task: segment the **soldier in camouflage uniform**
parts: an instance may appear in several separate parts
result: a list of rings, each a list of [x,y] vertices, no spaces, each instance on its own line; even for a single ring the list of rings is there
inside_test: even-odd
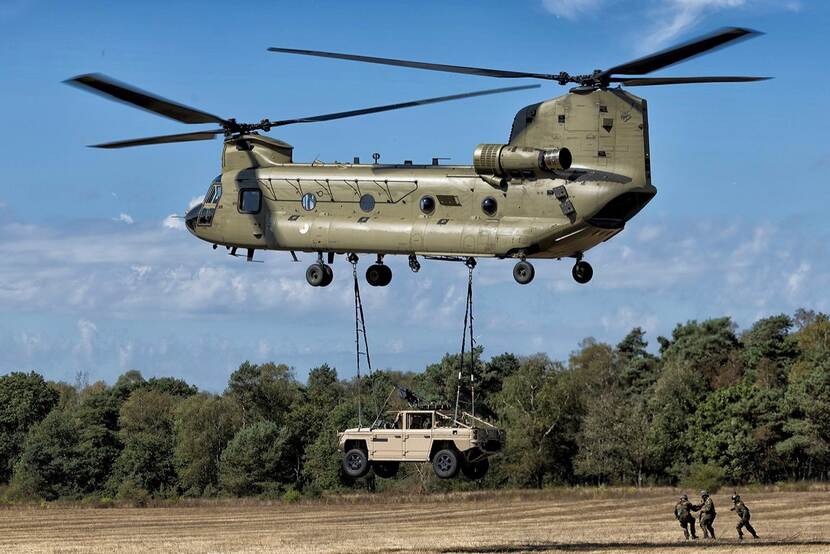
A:
[[[750,523],[751,514],[749,509],[742,501],[740,495],[736,494],[732,496],[733,506],[729,511],[735,511],[738,516],[739,516],[740,520],[736,527],[739,536],[739,540],[743,541],[743,534],[742,529],[746,529],[753,537],[754,539],[758,539],[758,535],[753,527]]]
[[[707,490],[701,491],[702,504],[693,506],[693,510],[699,510],[699,524],[704,533],[704,538],[708,538],[715,539],[715,532],[712,524],[716,517],[716,512],[714,504]]]
[[[695,528],[695,520],[692,514],[692,510],[693,506],[686,495],[685,494],[680,497],[680,501],[676,505],[674,511],[675,516],[683,530],[686,541],[691,537],[693,539],[697,539]]]

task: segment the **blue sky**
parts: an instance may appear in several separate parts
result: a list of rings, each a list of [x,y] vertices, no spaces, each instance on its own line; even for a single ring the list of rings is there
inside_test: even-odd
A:
[[[269,54],[267,46],[325,49],[466,65],[545,72],[589,72],[726,25],[749,26],[768,34],[663,71],[665,75],[751,74],[775,76],[764,83],[631,89],[649,100],[655,199],[618,238],[588,253],[596,275],[587,287],[572,282],[569,262],[538,262],[536,281],[524,288],[513,283],[510,261],[482,261],[478,270],[476,335],[489,354],[546,352],[561,359],[587,335],[615,343],[635,324],[646,328],[652,341],[680,321],[730,315],[743,327],[758,317],[805,307],[829,311],[830,195],[826,57],[830,5],[820,1],[724,0],[533,0],[506,2],[248,2],[243,5],[213,2],[76,3],[9,0],[0,3],[0,33],[3,184],[0,188],[0,372],[35,369],[54,379],[73,380],[77,370],[110,381],[129,368],[148,375],[177,375],[210,390],[222,390],[231,371],[243,360],[286,362],[303,378],[310,367],[328,361],[345,377],[354,372],[349,265],[341,259],[335,265],[335,283],[326,289],[308,288],[302,276],[309,257],[294,265],[287,254],[266,253],[263,264],[244,264],[191,237],[170,218],[203,194],[219,169],[219,141],[107,151],[85,148],[90,143],[186,130],[179,124],[61,85],[63,78],[95,70],[222,116],[250,120],[294,117],[499,86],[519,82]],[[522,106],[566,92],[545,82],[540,89],[321,124],[288,127],[271,134],[295,145],[295,159],[347,160],[379,151],[385,163],[444,156],[469,164],[476,143],[506,141],[514,112]],[[415,370],[459,347],[466,270],[454,264],[427,263],[416,277],[397,259],[390,288],[363,287],[374,365]]]

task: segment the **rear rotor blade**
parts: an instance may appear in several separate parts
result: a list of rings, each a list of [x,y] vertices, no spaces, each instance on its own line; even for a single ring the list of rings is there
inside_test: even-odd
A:
[[[641,75],[650,73],[657,70],[694,57],[739,40],[750,38],[763,33],[745,28],[730,27],[721,29],[712,33],[687,42],[611,68],[601,72],[599,76],[601,78],[615,74],[626,75]]]
[[[651,78],[645,77],[623,78],[610,78],[609,81],[620,83],[625,86],[648,86],[659,85],[682,84],[711,83],[738,82],[751,82],[771,79],[771,77],[731,76],[702,76],[698,77],[661,77]]]
[[[133,86],[123,83],[101,74],[85,74],[66,80],[66,83],[127,104],[188,124],[210,123],[227,124],[226,120],[214,115],[168,100]]]
[[[320,122],[394,110],[461,99],[529,89],[539,88],[541,85],[528,85],[521,86],[491,89],[412,101],[386,105],[308,117],[293,119],[274,121],[270,122],[270,126],[281,126],[299,123]]]
[[[551,80],[557,80],[558,76],[554,75],[483,68],[450,65],[367,56],[339,53],[320,51],[271,47],[267,49],[272,52],[285,53],[347,60],[429,70],[483,76],[505,78],[535,78]]]
[[[147,145],[169,143],[197,141],[214,139],[216,135],[224,133],[225,129],[218,129],[216,130],[157,136],[91,145],[89,147],[108,149],[120,148]]]

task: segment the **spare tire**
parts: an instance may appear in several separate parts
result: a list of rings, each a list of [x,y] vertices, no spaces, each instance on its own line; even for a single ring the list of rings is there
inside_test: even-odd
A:
[[[489,460],[486,458],[474,463],[466,463],[461,466],[461,470],[464,476],[472,480],[477,480],[484,477],[489,469]]]
[[[355,448],[346,452],[344,457],[342,466],[345,474],[352,478],[360,478],[366,475],[370,468],[367,453],[361,449]]]

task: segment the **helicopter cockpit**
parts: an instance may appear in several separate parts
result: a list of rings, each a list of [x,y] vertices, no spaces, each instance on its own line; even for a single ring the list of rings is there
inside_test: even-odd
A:
[[[195,226],[211,226],[218,203],[221,198],[222,190],[221,176],[217,176],[212,182],[202,202],[198,204],[188,211],[185,217],[185,221],[187,226],[191,231],[195,231]]]

